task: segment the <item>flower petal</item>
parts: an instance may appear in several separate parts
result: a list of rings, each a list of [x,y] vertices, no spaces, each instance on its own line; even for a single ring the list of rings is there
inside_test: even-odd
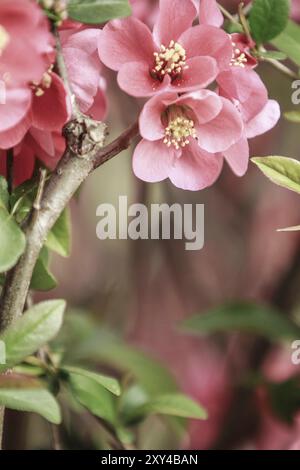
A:
[[[176,90],[181,93],[184,92],[197,90],[200,88],[204,88],[214,81],[218,73],[217,63],[213,58],[209,57],[193,57],[186,62],[188,69],[184,70],[181,78],[174,80],[169,88]]]
[[[68,100],[67,94],[63,83],[60,77],[54,73],[52,75],[52,80],[50,88],[45,90],[44,94],[40,97],[34,96],[32,104],[32,126],[42,130],[50,130],[48,131],[60,130],[67,121],[69,117]]]
[[[211,26],[219,27],[223,25],[224,19],[222,14],[217,4],[216,0],[200,0],[199,19],[200,24],[213,25]]]
[[[249,158],[249,149],[248,140],[243,136],[238,142],[224,152],[223,151],[223,155],[233,171],[237,176],[243,176],[246,172],[248,168]]]
[[[200,190],[212,185],[216,181],[220,174],[223,163],[222,156],[209,153],[201,149],[200,148],[195,141],[191,141],[189,145],[185,147],[182,152],[182,156],[176,160],[169,174],[169,178],[175,186],[182,189],[195,191]]]
[[[143,139],[137,146],[133,155],[133,170],[136,176],[141,179],[148,182],[157,182],[162,181],[167,178],[175,158],[176,152],[173,148],[169,148],[161,141],[151,142]]]
[[[167,89],[171,81],[168,75],[165,76],[163,83],[151,77],[148,64],[145,62],[132,62],[123,65],[120,70],[118,74],[118,83],[121,89],[130,95],[137,97],[141,97],[152,96],[159,92]]]
[[[147,26],[139,20],[133,17],[128,18],[113,20],[108,23],[99,34],[98,45],[98,50],[101,61],[108,67],[113,70],[118,71],[125,64],[129,62],[147,62],[150,66],[154,60],[153,53],[158,49],[154,43],[151,32]]]
[[[196,126],[199,146],[209,152],[213,153],[225,151],[240,139],[243,129],[243,123],[239,113],[230,101],[222,97],[223,106],[221,111],[216,118],[204,124]]]
[[[158,46],[162,45],[168,46],[171,40],[177,41],[179,37],[187,28],[191,27],[197,13],[195,6],[191,0],[160,0],[159,11],[159,16],[154,26],[153,35]]]
[[[220,88],[220,94],[225,97],[233,101],[237,101],[237,105],[242,115],[244,122],[247,122],[263,109],[267,102],[268,98],[268,93],[264,84],[256,72],[248,68],[231,67],[230,71],[223,72],[216,78]]]
[[[281,113],[279,104],[274,100],[269,100],[261,112],[248,122],[245,127],[246,129],[246,134],[247,138],[252,138],[262,134],[268,131],[274,127],[277,123],[280,118]]]
[[[3,132],[0,132],[0,148],[4,149],[8,149],[13,147],[17,145],[21,142],[31,125],[30,113],[28,113],[17,125]]]
[[[186,51],[187,58],[198,56],[208,56],[213,58],[217,61],[220,72],[229,68],[232,55],[232,45],[229,36],[224,31],[213,26],[203,25],[199,25],[188,29],[181,35],[178,41]]]
[[[175,102],[178,96],[174,93],[162,93],[157,95],[152,98],[145,104],[143,109],[140,115],[139,122],[140,133],[142,136],[144,138],[151,141],[159,140],[163,138],[165,129],[162,123],[162,114],[165,110],[168,105]]]
[[[0,133],[5,131],[13,127],[19,123],[24,118],[28,111],[30,107],[32,94],[30,90],[21,88],[16,89],[12,89],[8,88],[5,94],[5,104],[0,104]]]
[[[198,124],[203,124],[208,122],[215,118],[219,114],[222,109],[223,105],[222,99],[215,93],[209,90],[199,90],[196,92],[190,93],[182,96],[176,101],[177,105],[181,103],[187,105],[193,111],[197,118]]]

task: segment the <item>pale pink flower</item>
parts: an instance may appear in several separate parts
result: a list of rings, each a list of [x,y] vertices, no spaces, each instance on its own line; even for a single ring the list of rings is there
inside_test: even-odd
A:
[[[277,123],[280,117],[280,109],[279,105],[276,101],[268,99],[268,91],[258,75],[254,71],[249,68],[242,68],[238,66],[232,66],[230,70],[221,73],[217,79],[220,95],[225,97],[233,102],[240,114],[244,124],[244,131],[239,141],[222,153],[236,175],[241,176],[247,171],[249,159],[249,147],[248,140],[257,136],[263,134],[273,128]]]
[[[147,26],[137,19],[132,17],[109,22],[100,33],[99,40],[99,52],[100,58],[105,65],[118,72],[118,81],[120,88],[129,94],[137,97],[154,95],[158,92],[167,91],[185,92],[203,88],[214,81],[219,72],[228,67],[232,56],[232,46],[228,35],[220,29],[213,26],[205,25],[192,26],[197,10],[192,0],[161,0],[159,16],[154,26],[152,35]]]
[[[233,52],[231,61],[231,65],[243,68],[255,68],[258,64],[257,60],[251,53],[251,49],[257,44],[253,40],[249,40],[245,34],[235,33],[230,35],[233,48]]]
[[[221,171],[223,160],[219,153],[227,149],[240,139],[243,129],[242,121],[238,112],[230,101],[208,90],[200,90],[200,91],[184,95],[178,98],[177,94],[168,92],[162,93],[150,99],[144,107],[139,120],[140,130],[143,140],[137,145],[133,157],[133,169],[137,177],[148,182],[155,182],[170,178],[174,185],[182,189],[195,190],[202,189],[214,183]]]
[[[30,87],[31,83],[39,83],[47,67],[49,56],[54,55],[53,42],[53,36],[50,34],[48,20],[36,3],[30,0],[1,0],[0,5],[0,79],[5,83],[6,93],[6,97],[5,104],[0,104],[0,134],[18,124],[24,117],[29,110],[31,103],[31,91]]]

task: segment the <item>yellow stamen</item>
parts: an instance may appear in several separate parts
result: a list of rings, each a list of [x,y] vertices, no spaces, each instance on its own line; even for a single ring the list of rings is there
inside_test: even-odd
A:
[[[184,48],[178,43],[172,40],[170,42],[168,47],[161,45],[160,52],[155,52],[154,55],[155,63],[154,67],[152,71],[152,75],[157,79],[162,80],[166,74],[170,75],[172,79],[176,78],[181,74],[183,69],[187,68],[186,63],[186,52]]]
[[[185,110],[181,107],[176,105],[169,108],[167,113],[168,117],[168,123],[165,129],[165,137],[163,141],[168,147],[174,146],[176,150],[183,148],[190,143],[190,138],[196,138],[196,131],[194,125],[194,121],[190,117],[186,115]]]

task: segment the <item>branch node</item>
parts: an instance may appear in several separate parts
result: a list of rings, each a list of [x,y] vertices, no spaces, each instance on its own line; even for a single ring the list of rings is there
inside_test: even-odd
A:
[[[104,146],[107,134],[107,128],[106,124],[100,121],[96,121],[83,115],[81,115],[72,120],[64,127],[63,132],[67,142],[67,145],[71,152],[73,154],[80,158],[85,158],[96,150]]]

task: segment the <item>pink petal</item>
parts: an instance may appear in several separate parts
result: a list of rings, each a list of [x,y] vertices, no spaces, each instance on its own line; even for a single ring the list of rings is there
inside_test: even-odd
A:
[[[220,70],[228,69],[232,56],[232,46],[230,38],[223,30],[207,25],[199,25],[190,28],[182,34],[178,41],[186,51],[187,58],[198,56],[208,56],[213,58],[217,61],[219,69]]]
[[[30,107],[31,103],[31,90],[23,88],[13,89],[7,88],[5,95],[5,104],[0,104],[0,133],[1,133],[11,128],[19,123],[24,117],[27,113]]]
[[[55,154],[54,141],[53,143],[52,133],[49,131],[42,131],[38,129],[34,128],[30,128],[30,133],[33,138],[38,145],[48,154],[52,156],[56,155]]]
[[[70,35],[63,43],[63,48],[69,48],[78,49],[83,51],[90,55],[94,54],[97,50],[98,46],[98,41],[100,33],[100,30],[95,28],[88,28]]]
[[[277,123],[280,118],[281,113],[279,104],[273,100],[269,100],[261,112],[246,124],[246,134],[247,138],[252,138],[262,134],[268,131],[274,127]]]
[[[204,88],[214,81],[218,73],[217,63],[213,58],[209,57],[193,57],[186,62],[188,69],[184,70],[181,78],[176,79],[171,85],[170,88],[176,90],[181,93],[183,92],[192,91],[196,90],[200,88]]]
[[[162,93],[157,95],[152,98],[145,104],[143,109],[140,115],[139,122],[139,126],[142,137],[148,140],[153,141],[159,140],[163,138],[165,130],[165,128],[162,123],[162,114],[166,109],[168,105],[175,102],[178,96],[174,93]]]
[[[182,96],[176,101],[177,105],[181,103],[191,108],[197,118],[198,124],[203,124],[215,118],[219,114],[222,109],[223,105],[222,99],[215,93],[209,90],[199,90],[196,92],[190,93]]]
[[[235,174],[238,176],[243,176],[246,172],[248,168],[249,158],[249,147],[247,139],[243,136],[239,141],[223,153],[226,160]]]
[[[200,24],[205,24],[218,27],[222,26],[224,19],[222,14],[217,4],[216,0],[200,0],[199,19]]]
[[[193,20],[195,19],[197,12],[195,6],[191,0],[160,0],[159,11],[159,16],[155,24],[153,32],[154,38],[158,46],[162,45],[168,46],[171,40],[177,41],[180,35],[187,29],[192,26]]]
[[[26,141],[24,141],[21,146],[20,152],[14,152],[14,184],[17,186],[30,179],[33,173],[35,164],[35,158],[33,149],[28,145]]]
[[[98,46],[98,50],[101,61],[108,67],[116,71],[120,70],[123,65],[129,62],[146,62],[150,65],[155,62],[153,54],[157,48],[154,43],[151,32],[145,24],[133,17],[114,20],[107,24],[99,34]]]
[[[207,151],[211,153],[221,152],[228,149],[240,139],[243,129],[243,124],[239,113],[229,100],[222,98],[223,106],[221,111],[216,118],[204,124],[197,125],[197,133],[199,146]]]
[[[50,88],[45,90],[44,94],[40,97],[34,96],[32,104],[32,126],[42,130],[50,130],[48,131],[60,130],[67,121],[69,117],[67,101],[67,94],[63,83],[60,77],[54,73],[52,75],[52,80]]]
[[[244,122],[246,122],[253,118],[257,113],[261,111],[266,104],[268,99],[268,95],[266,87],[256,72],[248,68],[235,67],[231,67],[230,71],[223,72],[218,76],[217,81],[220,87],[220,94],[225,97],[233,101],[237,101],[238,107],[242,115]]]
[[[195,141],[191,141],[189,145],[185,147],[182,152],[182,156],[176,160],[169,174],[169,178],[175,186],[182,189],[195,191],[203,189],[213,184],[219,176],[222,168],[223,160],[220,155],[211,154],[201,149],[200,148]]]
[[[133,170],[136,176],[141,179],[148,182],[157,182],[162,181],[168,177],[171,168],[174,161],[176,152],[173,148],[169,148],[161,141],[151,142],[143,139],[137,146],[133,155]]]
[[[0,132],[0,148],[4,149],[8,149],[13,147],[17,145],[21,142],[31,125],[30,113],[28,113],[17,125],[3,132]]]
[[[69,47],[64,47],[63,53],[67,68],[68,74],[72,89],[75,95],[82,112],[85,112],[92,106],[94,97],[97,92],[99,83],[100,65],[99,60],[85,52],[85,51]]]
[[[106,118],[108,105],[106,96],[104,90],[100,87],[99,87],[93,103],[92,107],[88,109],[87,113],[94,119],[100,121],[104,120]]]
[[[118,74],[118,83],[121,89],[130,95],[137,97],[141,97],[152,96],[159,92],[167,89],[171,81],[169,75],[166,75],[162,83],[161,82],[151,77],[148,64],[145,62],[132,62],[123,65],[120,70]]]

